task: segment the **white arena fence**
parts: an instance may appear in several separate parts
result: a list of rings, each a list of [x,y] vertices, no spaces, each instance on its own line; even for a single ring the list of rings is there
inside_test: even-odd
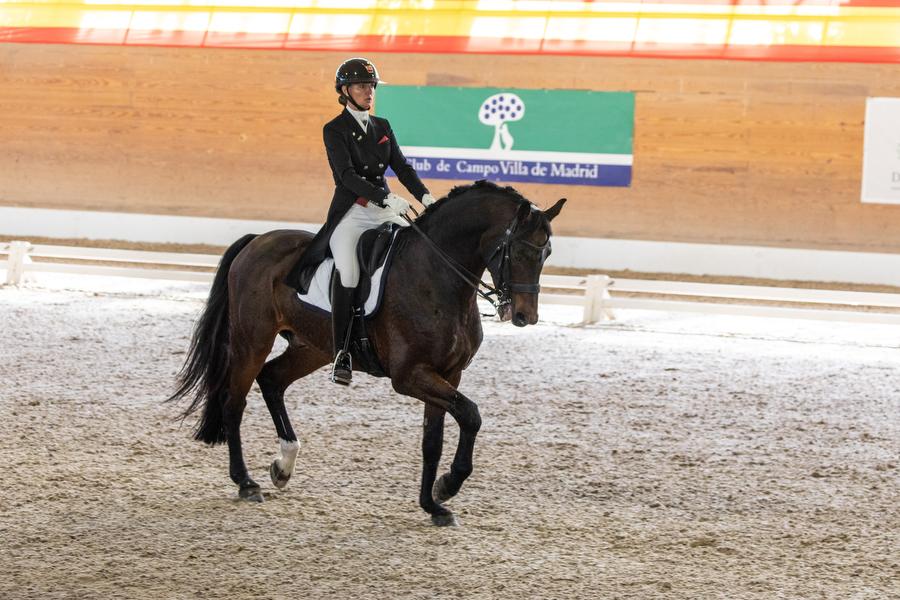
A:
[[[543,275],[540,282],[543,289],[569,292],[565,293],[541,292],[540,303],[579,306],[583,311],[582,323],[592,323],[615,318],[615,309],[630,309],[701,312],[705,313],[879,323],[900,324],[900,307],[900,294],[816,289],[784,288],[726,284],[694,283],[660,280],[613,279],[606,275],[571,276]],[[220,257],[216,255],[160,252],[31,244],[25,241],[0,243],[0,257],[5,255],[6,285],[20,285],[28,273],[50,273],[147,278],[164,280],[211,283],[214,275],[212,271],[218,264]],[[830,308],[814,308],[827,304]]]

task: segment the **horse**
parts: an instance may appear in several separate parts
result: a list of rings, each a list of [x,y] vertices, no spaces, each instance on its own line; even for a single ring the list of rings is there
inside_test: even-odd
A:
[[[472,472],[473,448],[482,421],[477,404],[458,391],[462,373],[474,358],[483,336],[475,282],[488,270],[499,293],[500,318],[521,327],[538,322],[539,277],[550,250],[551,221],[560,213],[564,198],[544,212],[512,188],[480,181],[453,189],[397,234],[397,248],[385,283],[380,310],[367,323],[368,336],[382,368],[396,392],[419,399],[424,403],[421,483],[418,503],[436,525],[457,525],[457,518],[443,503],[455,496]],[[193,438],[211,445],[228,443],[229,473],[242,500],[262,502],[261,487],[250,477],[242,453],[240,427],[248,393],[255,379],[272,418],[280,442],[280,456],[270,464],[270,478],[278,490],[287,486],[300,447],[284,405],[285,390],[294,382],[330,363],[333,351],[330,316],[305,306],[285,279],[314,236],[306,231],[276,230],[261,235],[247,234],[232,244],[221,257],[206,304],[195,325],[187,355],[169,402],[192,395],[182,419],[200,410]],[[451,469],[436,479],[443,444],[444,418],[448,412],[461,430]],[[289,340],[282,354],[266,362],[278,334]]]

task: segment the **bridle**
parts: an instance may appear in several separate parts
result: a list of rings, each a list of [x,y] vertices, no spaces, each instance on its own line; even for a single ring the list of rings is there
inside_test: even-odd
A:
[[[415,221],[405,215],[401,215],[450,268],[475,290],[478,295],[492,305],[499,315],[502,308],[512,303],[512,293],[539,294],[540,284],[519,283],[511,281],[511,260],[510,251],[513,244],[522,244],[540,254],[541,265],[552,252],[549,235],[545,244],[538,245],[523,239],[517,239],[513,237],[518,227],[518,215],[514,216],[496,245],[490,253],[482,257],[496,286],[491,286],[462,266],[439,247],[416,225]],[[409,208],[418,216],[418,212],[413,207]]]
[[[549,236],[545,243],[541,245],[534,244],[526,240],[513,238],[519,222],[514,218],[494,249],[484,260],[494,281],[499,282],[498,287],[502,297],[508,300],[511,293],[527,293],[538,294],[540,290],[540,284],[531,284],[511,282],[511,260],[510,251],[513,243],[522,244],[532,249],[540,254],[540,264],[544,262],[551,252]]]

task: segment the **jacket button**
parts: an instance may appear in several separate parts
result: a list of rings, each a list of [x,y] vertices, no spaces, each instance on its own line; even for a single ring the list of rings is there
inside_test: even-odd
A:
[[[364,165],[363,169],[364,168],[366,170],[368,170],[369,166],[368,165]]]
[[[378,178],[377,179],[381,180],[382,178],[382,176],[380,175],[376,177]]]
[[[383,168],[384,166],[384,164],[383,163],[379,163],[378,166],[379,168]]]

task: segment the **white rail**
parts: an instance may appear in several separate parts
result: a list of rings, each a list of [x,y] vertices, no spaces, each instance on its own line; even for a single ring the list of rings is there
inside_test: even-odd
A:
[[[778,317],[900,324],[900,313],[883,311],[900,309],[900,294],[814,289],[785,288],[652,280],[612,279],[605,275],[570,276],[543,275],[540,282],[543,289],[539,300],[545,304],[571,305],[583,307],[583,324],[615,318],[614,309],[637,309],[735,314]],[[28,272],[45,272],[105,276],[133,277],[210,283],[214,272],[199,270],[217,267],[220,257],[214,255],[40,245],[18,241],[0,244],[0,255],[7,255],[6,284],[19,286]],[[727,303],[675,300],[658,296],[690,297],[696,299],[726,299]],[[830,310],[810,308],[810,303],[836,307]],[[779,302],[782,306],[747,304],[747,302]],[[185,269],[158,269],[159,264]],[[120,266],[102,265],[98,262],[124,264]],[[70,261],[65,263],[52,262],[52,258]],[[562,290],[568,293],[552,293],[547,290]],[[864,306],[866,311],[847,310]],[[31,261],[32,257],[42,259],[38,262]]]
[[[30,247],[29,254],[34,257],[75,260],[162,265],[170,265],[186,267],[216,267],[221,257],[214,255],[202,254],[158,252],[84,247],[73,247],[50,245],[31,245],[25,242]],[[0,253],[5,252],[0,248]]]
[[[778,302],[794,302],[818,304],[828,304],[861,307],[900,308],[900,294],[813,289],[766,287],[726,284],[693,283],[670,281],[648,280],[616,279],[612,287],[613,291],[681,296],[695,296],[699,297]]]

